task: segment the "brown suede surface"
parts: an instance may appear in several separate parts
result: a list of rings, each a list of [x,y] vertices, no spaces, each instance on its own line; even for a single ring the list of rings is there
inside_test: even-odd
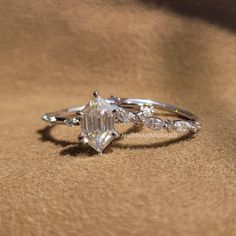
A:
[[[236,170],[235,166],[236,104],[236,44],[235,7],[233,1],[222,2],[218,1],[175,1],[109,0],[70,0],[66,1],[52,0],[0,0],[0,106],[1,114],[0,125],[1,129],[0,142],[0,236],[15,235],[19,236],[38,235],[163,235],[204,235],[208,236],[227,235],[236,235]],[[80,128],[55,127],[50,129],[40,118],[44,112],[87,103],[95,89],[100,91],[102,96],[138,97],[158,100],[183,107],[195,113],[201,118],[203,125],[202,131],[193,137],[175,142],[124,139],[114,143],[108,148],[103,156],[97,156],[88,148],[79,148],[76,144]]]

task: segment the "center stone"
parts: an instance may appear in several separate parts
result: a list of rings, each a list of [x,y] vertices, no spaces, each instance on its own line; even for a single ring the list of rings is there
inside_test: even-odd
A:
[[[102,152],[107,146],[114,138],[113,134],[115,130],[114,125],[115,118],[113,112],[113,107],[104,99],[99,96],[97,96],[87,104],[83,110],[82,125],[82,134],[84,138],[84,139],[87,143],[89,145],[93,148],[98,152]]]

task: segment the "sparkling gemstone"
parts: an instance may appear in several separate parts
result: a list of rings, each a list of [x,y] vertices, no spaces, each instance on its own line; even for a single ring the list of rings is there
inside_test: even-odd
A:
[[[158,118],[150,117],[146,118],[144,120],[144,125],[149,128],[152,129],[159,130],[163,128],[165,124],[166,123],[162,120]]]
[[[192,127],[190,122],[186,121],[184,121],[178,120],[180,121],[175,121],[174,120],[173,125],[176,131],[183,132],[185,132],[191,130]]]
[[[126,123],[130,122],[134,120],[135,116],[132,112],[127,111],[121,108],[119,110],[118,108],[117,116],[116,116],[119,122],[120,121],[122,123]]]
[[[42,117],[43,120],[47,122],[54,123],[52,122],[56,122],[56,120],[55,116],[50,116],[46,114],[45,113]]]
[[[195,133],[201,129],[201,127],[200,123],[196,121],[192,121],[191,124],[191,131],[193,131]]]
[[[114,125],[114,119],[113,106],[111,105],[105,100],[99,96],[97,96],[86,105],[82,112],[83,112],[82,121],[82,135],[87,143],[98,152],[102,152],[113,139],[114,138],[113,133],[115,132]]]
[[[64,123],[69,127],[72,127],[76,125],[80,124],[80,120],[78,118],[74,117],[74,118],[65,119]]]
[[[143,107],[142,105],[140,109],[142,114],[142,115],[146,117],[150,117],[153,116],[154,112],[154,107],[153,106],[143,105]]]

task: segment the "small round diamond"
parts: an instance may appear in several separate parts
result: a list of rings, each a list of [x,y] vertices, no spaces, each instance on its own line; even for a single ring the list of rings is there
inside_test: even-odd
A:
[[[80,124],[80,120],[78,118],[74,117],[75,118],[69,119],[64,120],[64,122],[68,127],[72,127],[76,125],[79,125]]]
[[[154,112],[154,107],[153,106],[143,105],[145,106],[141,106],[140,110],[142,115],[146,117],[150,117],[153,116]]]

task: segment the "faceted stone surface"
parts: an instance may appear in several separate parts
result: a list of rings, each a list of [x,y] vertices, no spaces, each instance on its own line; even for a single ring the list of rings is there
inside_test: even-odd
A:
[[[173,125],[174,125],[175,130],[179,132],[185,132],[191,130],[191,123],[187,121],[178,120],[180,121],[175,121]]]
[[[99,96],[89,102],[85,107],[82,112],[83,112],[82,123],[82,136],[84,136],[84,140],[93,148],[98,152],[102,152],[113,139],[114,138],[113,133],[114,131],[115,133],[114,124],[114,118],[113,107],[105,100]]]
[[[117,118],[119,122],[124,123],[128,123],[134,120],[135,116],[132,112],[127,111],[121,108],[119,108],[118,111]]]
[[[165,124],[166,123],[162,120],[158,118],[150,117],[146,117],[144,120],[144,125],[149,128],[152,129],[159,130],[163,128]]]
[[[152,106],[145,105],[140,108],[142,115],[146,117],[150,117],[153,116],[154,112],[154,107]]]

